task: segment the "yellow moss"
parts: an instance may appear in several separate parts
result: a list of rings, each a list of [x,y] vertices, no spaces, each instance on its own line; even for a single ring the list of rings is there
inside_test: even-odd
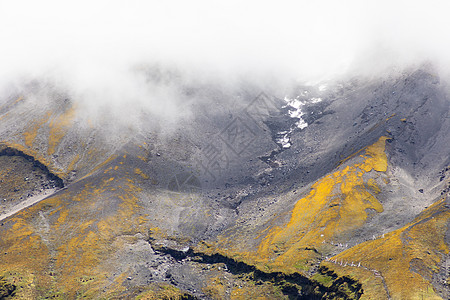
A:
[[[61,177],[65,176],[61,169],[57,168],[38,152],[30,148],[29,148],[17,143],[7,142],[2,142],[7,146],[16,149],[28,155],[33,157],[48,168],[51,172]]]
[[[219,276],[214,277],[210,278],[209,279],[206,284],[206,286],[203,290],[207,295],[213,299],[218,299],[216,300],[224,299],[226,296],[226,287],[224,283]]]
[[[212,265],[210,271],[214,272],[212,276],[207,279],[204,286],[203,291],[210,299],[228,299],[235,300],[258,299],[289,299],[281,292],[281,288],[275,285],[271,282],[259,281],[257,283],[251,274],[243,274],[235,275],[229,274],[225,275],[220,272],[216,273],[215,269],[219,265]]]
[[[380,291],[384,291],[384,287],[380,287],[381,275],[384,279],[392,299],[441,299],[435,292],[430,282],[434,273],[438,271],[442,256],[449,253],[448,247],[445,243],[444,238],[450,218],[449,209],[443,210],[444,200],[441,200],[429,208],[411,223],[400,229],[396,230],[377,239],[360,244],[331,258],[331,261],[335,260],[339,262],[353,262],[361,267],[351,266],[343,266],[329,262],[325,263],[327,267],[332,268],[339,274],[350,274],[363,283],[364,294],[362,299],[378,299]]]
[[[138,175],[139,175],[144,179],[149,179],[150,177],[146,174],[142,172],[139,168],[135,168],[134,172]]]
[[[373,271],[359,267],[353,267],[347,266],[342,268],[338,265],[328,262],[322,262],[321,264],[334,271],[340,276],[348,276],[352,278],[357,278],[362,285],[364,292],[362,299],[369,299],[374,300],[385,299],[389,299],[388,295],[385,290],[382,278],[377,276],[374,276]]]
[[[389,117],[385,120],[388,121],[393,118],[396,114],[395,113],[393,114]]]
[[[70,163],[68,167],[67,168],[67,173],[73,170],[74,170],[75,165],[76,165],[80,158],[80,155],[77,153]]]
[[[23,134],[24,138],[25,144],[27,147],[31,148],[33,147],[33,143],[38,133],[38,131],[49,119],[51,115],[51,112],[48,112],[41,120],[33,122],[25,131]]]
[[[146,162],[147,164],[148,160],[146,157],[143,156],[139,156],[139,154],[137,157],[144,162]]]
[[[373,190],[376,194],[380,192],[381,192],[381,190],[379,186],[377,185],[376,181],[372,178],[370,178],[367,182],[367,186],[372,189],[372,192]]]
[[[111,295],[117,294],[122,292],[126,290],[126,288],[123,284],[126,280],[127,275],[126,273],[122,273],[114,279],[113,283],[109,286],[109,290],[108,294]],[[107,299],[110,298],[109,296]]]
[[[117,158],[117,155],[112,155],[109,157],[104,161],[95,167],[89,174],[85,175],[82,179],[92,175],[92,174],[109,163],[113,161],[113,160]],[[107,173],[106,170],[105,173]]]
[[[381,137],[373,146],[367,147],[366,152],[366,159],[361,168],[368,172],[372,170],[372,169],[379,172],[385,172],[387,169],[387,157],[384,151],[385,149],[385,141],[389,138],[385,137]]]
[[[363,174],[372,170],[385,171],[387,167],[387,159],[384,153],[384,146],[385,138],[380,138],[378,142],[366,149],[363,163],[348,166],[343,169],[325,177],[314,184],[309,195],[299,200],[295,205],[289,223],[284,227],[274,227],[261,243],[257,253],[257,260],[270,261],[271,268],[292,272],[306,268],[303,263],[299,264],[296,262],[312,260],[316,255],[314,249],[322,248],[323,243],[360,227],[366,222],[367,216],[366,210],[370,208],[382,213],[383,208],[377,199],[365,188]],[[374,189],[375,185],[371,180],[368,184]]]
[[[259,282],[257,285],[255,281],[243,278],[239,285],[234,285],[231,291],[230,296],[230,300],[239,300],[256,299],[261,300],[284,299],[288,299],[288,296],[286,296],[271,283],[267,282]],[[219,299],[224,299],[224,297]]]
[[[76,115],[76,109],[74,106],[67,110],[67,111],[55,118],[51,119],[49,126],[50,130],[49,135],[49,139],[48,154],[49,156],[53,154],[57,145],[60,143],[61,139],[65,136],[67,132],[67,128],[71,125]]]
[[[111,292],[119,290],[124,291],[123,281],[116,285],[112,284],[105,276],[114,272],[109,264],[103,265],[115,250],[113,244],[114,238],[125,234],[133,235],[139,232],[145,232],[146,217],[139,214],[141,208],[136,196],[141,190],[129,182],[119,189],[111,178],[107,178],[97,183],[95,187],[89,184],[76,193],[67,192],[44,200],[34,206],[27,208],[8,220],[5,228],[11,223],[11,229],[2,231],[0,242],[0,249],[8,253],[0,263],[0,270],[22,273],[27,269],[35,274],[35,287],[29,289],[32,293],[33,297],[25,297],[30,293],[21,290],[18,294],[22,295],[23,299],[36,299],[40,297],[55,297],[59,295],[65,299],[74,299],[76,294],[84,295],[93,300],[104,287]],[[40,215],[46,215],[47,226],[39,225]],[[92,278],[92,280],[80,281],[80,278]],[[103,214],[104,209],[107,213]]]
[[[67,210],[60,212],[60,214],[57,220],[57,223],[62,224],[64,224],[69,213],[69,211]]]
[[[19,96],[14,102],[14,104],[15,104],[25,99],[24,98],[23,96]]]
[[[11,234],[1,236],[0,241],[0,247],[2,250],[2,260],[0,260],[0,268],[6,280],[16,285],[17,289],[15,299],[36,299],[37,295],[35,285],[50,286],[52,279],[45,270],[46,264],[49,258],[47,248],[40,237],[34,233],[33,226],[26,221],[27,214],[24,212],[20,212],[15,219],[8,219],[4,221],[6,226],[12,223]]]
[[[205,244],[199,245],[199,251],[212,253],[217,252],[253,264],[265,271],[280,271],[285,273],[304,272],[310,268],[321,258],[318,252],[324,253],[330,249],[329,242],[347,238],[346,237],[365,224],[368,217],[368,210],[379,212],[383,211],[382,205],[374,196],[380,189],[374,181],[364,181],[364,174],[373,171],[385,171],[387,167],[387,158],[384,149],[386,137],[381,137],[376,143],[366,148],[364,153],[361,157],[362,162],[347,166],[319,180],[312,185],[310,193],[305,197],[297,201],[291,213],[289,221],[283,226],[271,226],[260,243],[256,251],[245,251],[246,247],[234,238],[235,234],[230,234],[231,239],[225,235],[219,237],[217,243],[209,245]]]

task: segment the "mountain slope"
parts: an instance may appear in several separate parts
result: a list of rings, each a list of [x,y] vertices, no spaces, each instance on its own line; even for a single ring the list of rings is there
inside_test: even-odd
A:
[[[59,298],[156,299],[160,298],[239,299],[251,298],[284,299],[336,299],[397,299],[444,298],[448,296],[449,229],[448,194],[450,190],[450,133],[449,102],[446,87],[430,70],[420,69],[391,78],[330,84],[326,87],[298,86],[287,92],[284,100],[271,95],[278,92],[259,93],[253,85],[230,91],[214,87],[190,89],[190,96],[202,100],[192,103],[193,116],[172,129],[145,114],[133,116],[133,126],[125,126],[108,117],[94,119],[65,94],[43,85],[30,85],[4,99],[0,108],[1,174],[0,197],[7,200],[1,205],[0,247],[3,258],[0,262],[0,274],[4,279],[4,289],[19,299]]]

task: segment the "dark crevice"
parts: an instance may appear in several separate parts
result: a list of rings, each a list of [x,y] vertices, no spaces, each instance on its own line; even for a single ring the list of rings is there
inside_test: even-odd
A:
[[[5,299],[10,299],[10,298],[15,296],[16,288],[16,286],[6,281],[4,277],[0,276],[0,300]]]
[[[284,295],[291,299],[359,299],[363,293],[362,285],[357,281],[346,276],[340,277],[330,270],[322,268],[320,270],[326,272],[328,276],[332,278],[333,282],[330,286],[326,286],[318,282],[298,273],[287,274],[280,272],[265,272],[260,270],[254,266],[217,253],[209,255],[204,253],[198,252],[190,248],[187,251],[179,250],[156,243],[152,238],[149,242],[154,250],[158,253],[164,255],[169,255],[178,261],[189,259],[196,262],[206,264],[216,264],[221,263],[226,265],[228,272],[237,275],[250,275],[255,282],[262,281],[269,282],[281,289]]]
[[[17,156],[25,158],[28,161],[32,163],[34,167],[41,169],[46,175],[48,179],[54,182],[55,187],[59,188],[63,188],[64,186],[64,180],[59,177],[51,172],[44,164],[37,160],[32,156],[28,155],[25,153],[21,151],[14,148],[2,145],[0,145],[0,156]]]
[[[266,156],[262,156],[258,157],[259,159],[273,168],[275,168],[279,167],[279,164],[275,162],[275,160],[274,159],[277,154],[281,153],[284,149],[281,147],[280,146],[277,150],[273,150],[270,154]]]
[[[265,125],[270,129],[271,139],[277,146],[276,150],[272,150],[270,154],[258,157],[259,159],[273,168],[276,168],[280,166],[276,161],[275,156],[292,147],[292,142],[291,138],[297,131],[301,131],[303,129],[298,128],[297,123],[300,119],[289,117],[289,111],[293,108],[286,105],[280,109],[279,115],[271,116],[268,120],[264,121]],[[303,107],[305,114],[301,117],[309,126],[321,118],[329,114],[334,114],[333,110],[325,111],[330,101],[323,101],[319,103],[309,103]],[[290,145],[286,149],[281,141],[283,137],[287,138]],[[306,97],[305,101],[308,101]]]
[[[280,110],[279,114],[272,116],[267,120],[264,121],[264,124],[269,128],[272,141],[278,146],[269,155],[257,157],[262,161],[272,167],[275,168],[279,167],[278,163],[275,162],[275,156],[282,152],[286,149],[280,141],[281,136],[280,132],[288,132],[292,133],[296,120],[292,118],[285,118],[288,113],[289,109],[283,106]],[[290,139],[290,133],[289,136],[289,142],[291,142]]]

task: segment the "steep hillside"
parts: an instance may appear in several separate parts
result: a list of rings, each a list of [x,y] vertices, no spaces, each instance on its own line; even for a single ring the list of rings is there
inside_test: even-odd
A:
[[[207,86],[186,89],[190,97],[201,99],[191,103],[192,117],[170,126],[156,121],[144,111],[132,118],[129,126],[106,116],[94,118],[75,99],[47,85],[32,83],[1,100],[0,113],[0,255],[0,298],[27,299],[426,299],[445,299],[449,297],[450,189],[450,100],[444,83],[429,70],[420,69],[389,78],[295,87],[287,91],[268,90],[262,93],[252,85],[233,90]]]

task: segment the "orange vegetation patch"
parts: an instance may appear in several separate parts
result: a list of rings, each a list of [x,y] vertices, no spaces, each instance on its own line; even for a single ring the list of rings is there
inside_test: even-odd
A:
[[[27,147],[31,148],[33,147],[33,143],[38,133],[38,130],[46,123],[47,123],[51,115],[51,112],[48,112],[43,118],[30,124],[30,125],[23,134],[24,138],[25,144]]]
[[[150,177],[146,174],[142,172],[143,171],[138,168],[134,168],[136,169],[134,170],[136,174],[141,176],[143,179],[149,179]]]
[[[341,274],[349,274],[363,283],[364,294],[362,299],[380,299],[380,293],[389,294],[392,299],[442,299],[435,292],[430,282],[434,274],[438,271],[442,258],[449,253],[449,249],[444,240],[445,235],[450,219],[450,210],[444,206],[446,202],[442,199],[426,210],[411,223],[401,228],[376,239],[355,246],[331,258],[323,264]],[[381,284],[384,280],[385,287]]]
[[[48,155],[52,155],[55,151],[56,146],[60,143],[61,139],[66,135],[67,129],[72,123],[75,118],[76,114],[76,107],[72,107],[62,114],[54,118],[50,121],[49,128],[50,128],[49,139]]]
[[[337,171],[323,178],[314,184],[310,193],[295,204],[289,223],[283,227],[274,227],[262,242],[257,253],[258,257],[271,262],[275,269],[294,271],[304,270],[307,266],[302,266],[302,261],[314,257],[317,250],[322,249],[323,242],[330,241],[337,237],[342,236],[364,225],[368,216],[367,209],[372,209],[378,212],[383,212],[383,207],[374,196],[379,190],[374,182],[364,182],[363,175],[373,170],[378,171],[387,171],[387,158],[384,152],[385,137],[381,137],[378,142],[366,149],[363,163],[345,167],[342,171]]]
[[[266,271],[280,271],[285,273],[304,272],[321,259],[320,252],[327,253],[327,242],[342,238],[364,225],[368,217],[368,210],[382,213],[383,207],[375,196],[380,190],[375,180],[365,180],[364,175],[372,171],[383,172],[387,170],[387,157],[385,153],[385,145],[386,137],[381,137],[376,143],[366,148],[364,155],[360,155],[362,162],[350,165],[323,178],[314,183],[309,194],[296,202],[289,221],[285,226],[275,226],[270,229],[256,251],[243,252],[241,245],[235,247],[237,241],[231,241],[226,237],[219,237],[219,243],[212,245],[203,245],[201,251],[222,253],[247,262],[253,264]]]
[[[24,278],[17,291],[17,299],[35,299],[49,297],[61,297],[61,299],[74,299],[80,295],[96,299],[103,289],[113,294],[124,290],[122,282],[126,280],[125,274],[119,274],[114,278],[107,278],[116,270],[110,270],[111,266],[102,264],[117,250],[113,245],[114,238],[121,235],[133,235],[139,232],[146,232],[146,217],[138,213],[141,208],[137,195],[141,190],[128,181],[122,187],[118,187],[115,178],[104,178],[94,186],[87,184],[76,193],[68,191],[45,200],[20,212],[13,217],[6,220],[1,232],[0,249],[5,254],[0,262],[0,268],[9,282],[16,276]]]
[[[63,175],[62,174],[61,170],[54,167],[54,165],[49,163],[47,159],[43,157],[40,153],[30,148],[29,148],[17,143],[7,142],[9,141],[3,141],[2,143],[8,147],[10,147],[18,150],[22,152],[27,155],[31,156],[36,160],[37,160],[44,165],[53,173],[59,176]]]

